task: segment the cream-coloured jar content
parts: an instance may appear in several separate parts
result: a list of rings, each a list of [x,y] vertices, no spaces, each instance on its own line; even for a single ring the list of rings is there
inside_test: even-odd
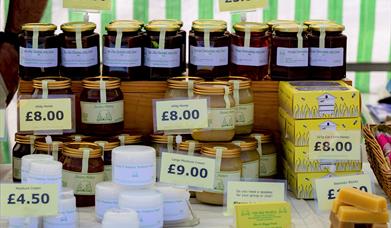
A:
[[[185,76],[181,76],[179,77],[174,77],[167,80],[168,88],[165,95],[166,98],[191,97],[193,97],[193,92],[194,84],[197,82],[201,82],[205,80],[199,77]]]
[[[235,140],[231,142],[241,148],[242,173],[241,178],[257,179],[259,176],[260,156],[257,150],[257,141],[254,139],[243,139],[239,140]]]
[[[260,162],[259,177],[264,178],[273,178],[277,173],[277,150],[275,145],[273,141],[272,133],[268,131],[261,131],[258,133],[254,133],[250,135],[250,137],[255,138],[258,142],[258,146],[257,151],[259,152],[260,156]]]
[[[201,82],[195,84],[194,91],[195,99],[209,98],[208,118],[209,124],[208,128],[204,129],[193,129],[192,134],[193,139],[201,141],[220,141],[220,142],[232,140],[235,134],[235,103],[232,94],[233,90],[231,85],[227,82]]]

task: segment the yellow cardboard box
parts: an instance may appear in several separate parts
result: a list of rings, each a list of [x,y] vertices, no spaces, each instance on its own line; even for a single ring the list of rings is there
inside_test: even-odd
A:
[[[301,172],[329,172],[334,170],[339,172],[354,171],[362,171],[362,164],[361,160],[357,161],[349,161],[337,160],[333,161],[327,160],[323,161],[319,160],[309,160],[309,149],[307,146],[301,147],[296,147],[288,140],[283,140],[282,144],[283,146],[284,156],[290,167],[292,167],[293,171],[298,173]]]
[[[325,172],[303,173],[297,173],[293,171],[285,159],[283,159],[284,172],[285,178],[286,178],[291,191],[293,192],[298,199],[313,199],[314,197],[313,195],[314,179],[321,178],[325,177],[329,175],[336,176],[342,176],[355,175],[362,174],[362,171],[340,172],[331,173],[329,172]]]
[[[296,81],[292,82],[279,82],[279,102],[281,107],[289,114],[296,119],[332,118],[344,118],[359,117],[361,108],[360,105],[360,95],[359,91],[343,82],[344,81]]]
[[[331,130],[337,130],[335,131],[344,130],[361,130],[361,117],[349,118],[325,119],[293,119],[285,110],[280,107],[279,110],[279,121],[282,139],[289,140],[296,146],[308,146],[309,139],[309,135],[310,131]]]

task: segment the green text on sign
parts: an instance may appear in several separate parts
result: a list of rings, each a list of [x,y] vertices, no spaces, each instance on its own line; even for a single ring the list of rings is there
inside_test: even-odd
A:
[[[159,100],[155,101],[155,125],[156,131],[173,130],[182,130],[202,128],[208,128],[208,112],[207,99],[179,99],[177,100]]]
[[[56,184],[0,184],[0,216],[9,217],[16,217],[39,216],[49,216],[58,214],[58,189]]]
[[[63,0],[63,6],[64,8],[83,9],[102,10],[111,10],[112,5],[111,0]]]
[[[161,164],[161,168],[160,181],[163,182],[181,185],[185,185],[193,187],[209,189],[213,189],[214,185],[215,177],[215,159],[200,157],[179,154],[173,153],[162,153]]]
[[[266,6],[268,2],[267,0],[219,0],[219,7],[220,11],[239,11],[250,10],[260,8],[262,8]]]

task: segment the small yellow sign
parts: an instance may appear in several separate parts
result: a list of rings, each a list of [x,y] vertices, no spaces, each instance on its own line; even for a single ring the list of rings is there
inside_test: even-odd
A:
[[[236,204],[247,203],[254,203],[268,201],[285,201],[285,189],[286,191],[285,183],[279,182],[251,182],[229,181],[227,188],[227,215],[232,215],[234,212],[234,207]]]
[[[0,184],[0,216],[9,217],[43,216],[49,216],[58,214],[58,188],[56,184]]]
[[[5,137],[6,127],[6,119],[5,121],[6,110],[4,109],[0,109],[0,141]]]
[[[154,111],[155,117],[155,125],[156,131],[173,130],[184,130],[202,128],[208,128],[208,105],[207,99],[176,99],[174,100],[156,100],[154,105],[155,109]]]
[[[215,159],[193,156],[173,153],[163,152],[161,160],[161,168],[160,181],[163,182],[189,186],[194,187],[209,189],[213,189],[215,180]]]
[[[18,104],[19,114],[19,131],[49,131],[72,130],[72,120],[73,116],[72,107],[72,102],[71,98],[54,98],[52,99],[20,99]]]
[[[361,174],[363,175],[346,176],[325,178],[315,179],[316,198],[317,198],[319,210],[324,211],[329,211],[332,207],[332,202],[336,197],[341,187],[351,187],[356,188],[362,191],[372,193],[372,187],[370,177],[366,174]]]
[[[63,0],[63,7],[65,8],[82,9],[101,10],[111,10],[112,6],[111,0]]]
[[[267,0],[219,0],[219,7],[220,11],[239,11],[250,10],[260,8],[267,6],[268,2]]]
[[[309,136],[309,159],[312,160],[361,160],[361,149],[360,145],[361,139],[361,131],[359,130],[340,131],[326,130],[320,131],[310,131]]]
[[[291,209],[289,203],[282,201],[280,202],[266,202],[243,204],[239,204],[235,205],[236,221],[236,227],[241,228],[291,228]]]

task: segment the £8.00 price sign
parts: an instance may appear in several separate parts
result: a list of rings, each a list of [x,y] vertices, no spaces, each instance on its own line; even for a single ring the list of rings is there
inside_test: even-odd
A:
[[[83,9],[103,10],[111,10],[112,5],[111,2],[113,1],[109,0],[63,0],[63,6],[64,8]]]
[[[268,1],[266,0],[219,0],[219,7],[220,11],[239,11],[255,9],[264,7],[267,5]]]

